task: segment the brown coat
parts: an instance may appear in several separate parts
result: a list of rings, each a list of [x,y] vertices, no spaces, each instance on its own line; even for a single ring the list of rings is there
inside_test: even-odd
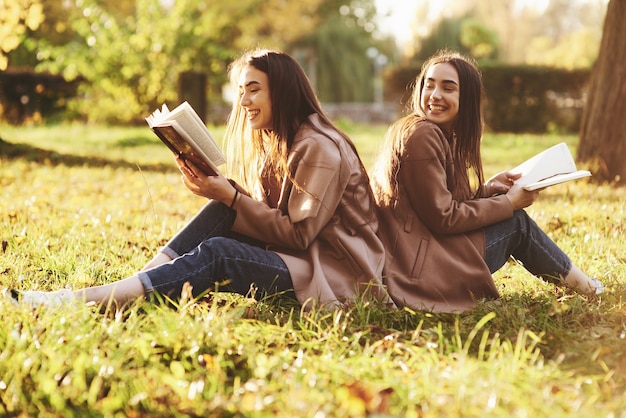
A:
[[[266,242],[267,248],[277,253],[285,262],[290,272],[296,295],[301,303],[313,302],[333,303],[354,300],[357,295],[371,289],[376,298],[390,302],[383,288],[381,279],[384,260],[384,248],[376,233],[378,226],[374,202],[369,191],[369,180],[351,147],[337,132],[323,125],[316,114],[298,130],[288,158],[290,173],[296,184],[288,180],[283,181],[276,208],[247,196],[242,196],[233,207],[238,213],[232,230]]]
[[[505,195],[459,202],[454,200],[450,189],[455,175],[451,148],[447,139],[437,125],[422,120],[408,136],[404,153],[401,158],[398,176],[399,190],[395,207],[381,207],[379,234],[387,251],[384,273],[384,281],[393,300],[399,306],[448,312],[461,311],[471,308],[476,300],[484,298],[497,298],[499,295],[484,259],[485,245],[483,227],[511,217],[513,213],[513,207]]]

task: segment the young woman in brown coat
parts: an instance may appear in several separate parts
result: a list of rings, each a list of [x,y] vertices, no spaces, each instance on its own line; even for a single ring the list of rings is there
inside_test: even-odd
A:
[[[480,299],[495,299],[499,295],[491,275],[512,256],[533,274],[547,280],[565,284],[587,294],[601,293],[604,289],[601,282],[584,274],[531,219],[523,209],[533,203],[539,193],[525,190],[514,182],[519,177],[504,171],[484,182],[480,151],[483,124],[481,110],[483,88],[481,74],[472,61],[456,53],[440,52],[427,61],[416,81],[411,104],[411,114],[399,120],[390,129],[372,175],[373,187],[380,209],[379,235],[387,248],[384,281],[396,305],[438,311],[460,311],[470,308]],[[473,191],[471,184],[478,184]]]
[[[241,186],[223,176],[205,176],[187,162],[179,161],[184,183],[193,193],[208,198],[208,204],[138,273],[121,281],[75,291],[39,292],[13,292],[14,297],[32,305],[43,303],[62,303],[71,300],[124,302],[156,292],[177,298],[186,284],[191,285],[194,296],[216,289],[261,297],[270,294],[281,294],[297,299],[300,303],[338,304],[365,294],[388,301],[380,283],[385,250],[377,234],[376,206],[366,171],[350,139],[335,127],[325,115],[301,66],[291,57],[281,52],[262,50],[243,55],[231,68],[231,78],[239,93],[239,100],[234,102],[227,128],[226,141],[233,149],[233,175],[240,180]]]

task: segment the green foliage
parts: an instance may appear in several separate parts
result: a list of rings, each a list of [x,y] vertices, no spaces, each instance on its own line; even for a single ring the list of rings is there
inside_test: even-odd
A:
[[[479,61],[486,59],[491,59],[496,58],[497,54],[498,36],[494,31],[489,29],[475,19],[469,18],[462,21],[461,24],[460,43],[469,50],[469,53]]]
[[[562,132],[577,132],[582,114],[582,101],[585,85],[589,76],[589,70],[567,70],[542,67],[520,66],[483,66],[482,71],[488,103],[485,113],[485,118],[490,129],[499,132],[547,132],[551,130]]]
[[[294,45],[306,44],[314,48],[319,58],[319,80],[323,96],[333,100],[366,100],[371,98],[371,88],[362,88],[371,84],[372,68],[365,52],[372,43],[374,4],[372,0],[346,2],[335,0],[310,0],[304,3],[250,0],[235,2],[226,1],[178,0],[167,6],[158,0],[137,0],[131,13],[126,9],[118,11],[111,2],[85,1],[72,2],[68,18],[69,31],[74,37],[61,44],[41,38],[38,43],[38,55],[43,61],[37,68],[57,73],[61,71],[68,80],[81,77],[86,81],[81,86],[81,96],[73,103],[75,110],[93,122],[123,123],[141,121],[144,116],[161,103],[178,101],[177,86],[180,74],[191,71],[206,75],[208,82],[207,93],[209,102],[220,103],[228,65],[241,50],[259,46],[289,49]],[[293,25],[295,18],[302,24]]]
[[[542,36],[533,38],[530,42],[527,54],[527,64],[538,64],[569,69],[584,68],[591,68],[595,62],[599,51],[600,39],[596,33],[589,28],[583,28],[565,36],[557,44],[549,36]]]
[[[413,58],[415,61],[422,62],[439,50],[444,49],[452,49],[472,56],[479,61],[490,59],[495,59],[497,56],[499,40],[496,32],[488,27],[480,21],[468,15],[463,17],[447,18],[442,19],[429,35],[420,41],[420,48]]]
[[[502,296],[501,304],[481,303],[475,310],[459,315],[393,310],[361,300],[334,312],[319,311],[301,312],[297,307],[270,299],[259,302],[226,294],[195,301],[186,298],[176,303],[139,301],[123,308],[76,305],[31,310],[0,297],[0,416],[93,416],[422,417],[465,416],[599,417],[616,416],[626,410],[624,332],[626,284],[624,259],[625,190],[581,181],[548,189],[528,211],[584,271],[602,278],[609,288],[606,295],[591,299],[542,282],[512,263],[494,277]],[[26,128],[2,126],[0,146],[0,287],[50,290],[70,286],[75,288],[112,282],[135,272],[204,202],[181,187],[180,176],[168,150],[145,128],[108,128],[78,125]],[[489,134],[484,142],[487,175],[513,166],[549,145],[565,139],[574,149],[576,137]],[[343,124],[369,162],[385,128]],[[220,127],[211,127],[219,139]]]
[[[208,3],[198,0],[182,0],[174,2],[171,9],[167,9],[156,0],[137,0],[135,16],[115,16],[91,1],[83,2],[81,7],[75,7],[70,23],[76,37],[69,43],[61,46],[49,45],[44,49],[51,58],[39,67],[56,73],[61,71],[68,80],[80,76],[87,80],[82,86],[84,97],[76,103],[77,110],[93,121],[111,121],[126,122],[139,120],[161,103],[175,101],[177,97],[176,87],[178,75],[186,71],[194,70],[204,72],[209,77],[209,97],[219,100],[222,85],[225,80],[226,67],[235,54],[231,46],[236,33],[235,23],[240,15],[247,12],[241,1],[237,10],[221,3]]]
[[[580,68],[591,68],[597,58],[603,30],[603,25],[607,11],[608,1],[596,1],[574,2],[567,0],[552,0],[547,3],[544,13],[536,18],[534,24],[549,30],[537,31],[524,46],[525,51],[524,62],[533,65],[555,66],[561,68],[571,69]]]
[[[415,61],[422,62],[439,50],[444,49],[450,49],[465,53],[470,51],[461,41],[461,27],[463,20],[462,18],[443,18],[428,36],[421,40],[420,44],[420,48],[418,52],[413,58]]]
[[[368,49],[375,47],[383,54],[393,55],[388,43],[384,41],[374,40],[373,35],[375,28],[374,19],[376,10],[373,0],[357,0],[348,2],[343,0],[323,0],[318,8],[320,23],[312,32],[302,35],[289,46],[311,77],[321,101],[334,103],[345,102],[368,102],[373,100],[376,72],[372,58],[368,57]]]
[[[316,13],[319,17],[321,22],[341,16],[343,23],[349,27],[359,27],[365,32],[371,34],[375,29],[376,6],[374,0],[320,0]]]
[[[315,69],[316,90],[321,101],[326,102],[362,102],[371,101],[373,97],[373,86],[372,81],[374,73],[373,65],[367,54],[368,48],[372,45],[370,36],[360,28],[346,25],[341,18],[337,17],[326,20],[310,37],[297,43],[296,47],[309,51],[307,59],[312,59]]]
[[[7,53],[16,49],[24,39],[28,31],[33,31],[37,29],[44,19],[43,10],[43,6],[40,0],[3,0],[0,4],[0,71],[6,70],[8,63]]]
[[[445,47],[456,48],[464,46],[476,57],[482,56],[482,46],[491,46],[487,49],[496,53],[492,58],[496,58],[506,64],[526,64],[567,68],[589,68],[597,56],[608,0],[585,0],[581,1],[559,0],[521,2],[517,0],[484,1],[480,0],[456,0],[447,2],[442,8],[440,3],[437,8],[443,20],[432,21],[434,7],[428,7],[429,2],[424,1],[416,15],[419,38],[416,38],[415,47],[418,53],[417,60],[421,61],[438,49]],[[480,51],[466,44],[467,39],[460,42],[449,37],[458,34],[462,40],[470,34],[462,34],[470,21],[474,38],[477,28],[481,33],[479,37],[488,42],[486,44],[477,39]]]

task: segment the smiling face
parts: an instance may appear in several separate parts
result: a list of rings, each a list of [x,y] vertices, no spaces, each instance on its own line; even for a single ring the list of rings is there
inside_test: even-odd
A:
[[[429,67],[424,76],[420,105],[426,117],[430,120],[435,123],[443,130],[448,133],[454,130],[459,113],[460,89],[459,77],[456,69],[451,63],[438,63]]]
[[[238,84],[240,99],[240,105],[246,111],[248,120],[252,129],[273,129],[272,120],[272,106],[270,92],[270,88],[267,74],[250,65],[246,65],[241,72]]]

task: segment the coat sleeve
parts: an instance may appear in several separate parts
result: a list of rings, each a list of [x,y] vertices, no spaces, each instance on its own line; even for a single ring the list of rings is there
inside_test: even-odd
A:
[[[322,229],[327,225],[337,209],[348,179],[340,179],[342,160],[338,146],[330,139],[318,134],[304,139],[294,146],[289,158],[292,166],[293,185],[290,189],[289,196],[283,196],[282,199],[288,199],[287,213],[246,196],[239,198],[233,208],[238,212],[233,228],[234,231],[260,240],[270,245],[301,250],[307,248],[315,240]]]
[[[509,218],[513,215],[513,208],[507,197],[503,195],[493,197],[476,199],[460,202],[455,200],[449,188],[449,175],[452,171],[452,163],[449,145],[441,130],[436,125],[426,122],[418,124],[407,140],[399,174],[399,183],[405,187],[412,208],[433,233],[446,234],[466,233]]]

